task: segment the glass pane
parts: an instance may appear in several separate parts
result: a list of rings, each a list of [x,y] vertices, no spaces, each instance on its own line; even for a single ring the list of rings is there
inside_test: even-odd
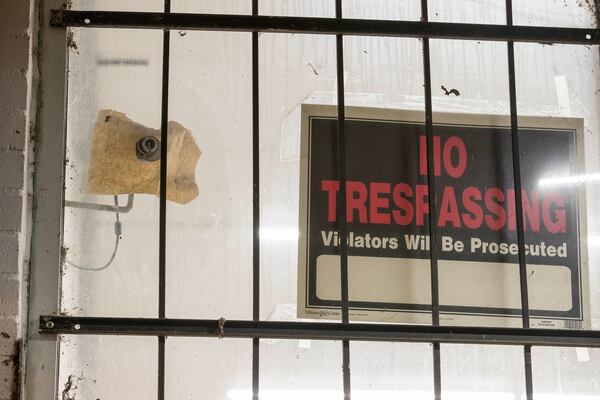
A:
[[[70,336],[61,336],[60,341],[60,369],[57,390],[57,398],[64,399],[95,399],[156,398],[157,388],[157,339],[152,337]],[[49,394],[48,398],[55,398]]]
[[[422,111],[424,107],[422,46],[420,41],[416,39],[373,37],[359,37],[349,36],[344,38],[345,100],[347,106],[356,106],[401,109],[412,109]]]
[[[171,11],[181,13],[193,13],[216,14],[251,14],[252,8],[252,4],[251,0],[221,0],[217,1],[209,0],[171,0]]]
[[[238,393],[251,393],[252,385],[252,341],[248,339],[222,339],[184,338],[168,338],[166,342],[166,398],[175,399],[197,399],[228,400],[236,398]]]
[[[164,9],[164,0],[149,0],[141,1],[119,0],[68,0],[65,2],[71,9],[78,10],[114,11],[134,11],[157,12],[162,12]]]
[[[264,15],[292,16],[299,17],[335,17],[335,0],[259,0],[259,14]]]
[[[547,168],[538,177],[537,188],[541,195],[559,193],[563,196],[565,216],[561,229],[565,234],[558,232],[558,237],[569,235],[577,238],[577,243],[567,243],[568,254],[561,264],[569,268],[563,280],[572,284],[559,286],[558,279],[550,283],[557,301],[564,297],[564,311],[572,315],[573,320],[565,322],[565,327],[575,329],[588,328],[599,329],[600,310],[597,306],[600,297],[600,271],[597,267],[600,250],[597,239],[600,228],[600,213],[595,206],[599,188],[597,174],[600,169],[598,158],[600,128],[598,114],[600,87],[593,75],[599,61],[598,52],[585,46],[572,46],[564,45],[548,46],[518,43],[515,47],[518,109],[520,115],[536,116],[564,124],[566,136],[569,140],[571,163],[564,158],[554,162],[552,153],[546,156]],[[530,154],[525,152],[522,157],[529,158]],[[535,294],[532,294],[531,301],[535,301]],[[569,212],[571,208],[576,208],[576,212]]]
[[[347,0],[343,2],[343,15],[345,18],[366,19],[389,20],[419,20],[421,15],[420,0]]]
[[[433,375],[432,346],[427,344],[358,342],[351,342],[350,347],[350,364],[353,398],[364,400],[372,400],[379,399],[383,400],[402,399],[428,400],[433,398]]]
[[[600,366],[600,349],[576,348],[551,348],[537,347],[532,349],[533,385],[536,399],[547,400],[594,400],[599,398],[598,391],[600,380],[598,373]]]
[[[506,24],[506,9],[504,0],[428,0],[429,9],[428,12],[430,21],[443,22],[466,23],[491,24]]]
[[[521,399],[525,391],[524,364],[523,348],[518,346],[492,346],[470,345],[442,345],[440,352],[441,361],[442,395],[444,399],[461,400],[476,399],[512,400]]]
[[[515,25],[529,25],[538,26],[561,27],[594,28],[597,26],[596,13],[597,7],[596,2],[588,0],[556,0],[552,1],[542,0],[513,0],[513,17]]]
[[[247,33],[190,32],[173,36],[171,54],[169,119],[181,125],[189,134],[189,143],[181,148],[175,157],[181,164],[180,175],[188,183],[170,189],[175,194],[180,193],[182,198],[168,202],[167,263],[167,315],[172,318],[207,318],[250,319],[252,314],[252,148],[251,35]]]
[[[137,159],[135,145],[139,138],[157,133],[160,126],[161,60],[162,33],[156,31],[100,30],[78,29],[69,32],[72,39],[69,54],[69,82],[65,182],[65,197],[64,232],[61,309],[67,314],[109,316],[156,316],[158,268],[158,197],[151,195],[158,185],[158,163],[146,163]],[[124,209],[119,212],[99,210],[101,206],[114,207],[114,194],[123,194],[118,197],[119,206],[124,207],[128,200],[126,193],[136,193],[131,210]]]
[[[298,264],[300,145],[301,104],[335,101],[335,38],[331,36],[268,34],[260,35],[260,84],[261,198],[261,318],[269,320],[295,320],[296,314]]]
[[[431,63],[432,97],[434,113],[442,112],[496,114],[509,114],[508,70],[507,53],[507,47],[505,43],[452,40],[430,40]]]
[[[277,400],[281,399],[294,400],[302,400],[308,398],[317,400],[342,399],[342,342],[301,340],[261,340],[260,351],[261,366],[260,371],[260,398],[264,400]],[[251,392],[236,391],[231,393],[230,400],[252,400]]]

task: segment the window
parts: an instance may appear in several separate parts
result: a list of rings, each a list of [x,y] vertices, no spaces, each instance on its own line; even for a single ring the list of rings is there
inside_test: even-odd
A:
[[[596,398],[599,335],[594,324],[598,311],[591,306],[591,330],[528,328],[536,317],[525,251],[531,232],[524,229],[520,179],[531,165],[522,138],[526,133],[518,116],[584,118],[585,164],[577,179],[586,180],[584,234],[589,252],[589,304],[597,303],[594,191],[598,128],[598,84],[594,81],[600,36],[592,10],[575,2],[423,1],[256,1],[249,2],[152,2],[138,5],[82,1],[77,10],[62,10],[52,1],[41,11],[50,24],[43,29],[41,130],[44,140],[37,151],[36,228],[33,239],[31,318],[41,322],[31,325],[29,385],[31,398],[43,398],[52,389],[58,398],[216,398],[220,399],[339,398],[488,398],[507,399]],[[345,157],[355,137],[351,127],[365,109],[412,112],[426,142],[424,186],[430,199],[436,194],[435,133],[452,112],[458,126],[468,124],[468,114],[503,114],[504,143],[493,155],[510,159],[515,221],[518,314],[511,321],[526,327],[452,326],[443,298],[441,231],[435,223],[442,203],[428,202],[424,230],[429,236],[429,297],[425,325],[365,323],[353,317],[358,308],[352,295],[352,251],[339,245],[339,300],[332,300],[341,321],[297,318],[299,213],[301,180],[303,111],[312,105],[329,106],[333,113],[332,163],[340,194],[336,199],[336,229],[343,245],[349,232],[344,198],[354,158]],[[134,170],[120,158],[123,125],[148,141],[133,141],[148,169]],[[108,165],[127,179],[117,183],[111,174],[96,174]],[[116,185],[124,196],[106,191]],[[201,196],[195,202],[195,183]],[[52,182],[64,182],[64,191]]]

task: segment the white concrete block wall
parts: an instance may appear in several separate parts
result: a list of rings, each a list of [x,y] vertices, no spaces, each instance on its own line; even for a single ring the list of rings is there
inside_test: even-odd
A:
[[[27,258],[27,239],[26,220],[27,201],[28,141],[27,116],[30,51],[30,2],[26,0],[10,0],[2,3],[2,11],[0,15],[0,400],[12,400],[18,398],[21,339],[23,335],[21,322],[23,318],[22,293],[24,289],[22,278]]]

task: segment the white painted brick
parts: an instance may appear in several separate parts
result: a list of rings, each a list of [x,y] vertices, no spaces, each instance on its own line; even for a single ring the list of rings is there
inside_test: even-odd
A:
[[[0,230],[9,231],[21,231],[22,202],[22,196],[18,194],[4,193],[0,193]]]
[[[23,174],[24,166],[24,154],[16,154],[4,152],[0,152],[0,188],[21,189],[23,188],[23,184],[24,178]]]
[[[16,350],[17,336],[18,332],[17,323],[15,319],[0,319],[0,355],[10,355],[14,354]]]
[[[5,151],[9,150],[16,151],[23,151],[25,143],[25,138],[26,136],[24,127],[18,128],[13,127],[18,124],[14,123],[8,123],[6,127],[0,129],[0,151]],[[3,116],[5,122],[10,119]]]
[[[8,237],[0,236],[0,273],[18,273],[19,271],[18,259],[19,243],[19,238],[7,236]]]
[[[0,400],[11,400],[16,399],[15,394],[17,389],[16,384],[16,371],[17,369],[12,359],[6,360],[0,357]]]
[[[19,296],[20,284],[19,280],[10,279],[19,276],[19,237],[13,233],[21,231],[23,202],[24,198],[20,193],[24,186],[24,152],[27,146],[27,83],[29,60],[29,46],[30,38],[28,33],[30,13],[30,4],[38,4],[33,1],[2,1],[3,10],[0,14],[0,400],[13,400],[17,398],[18,376],[18,347]]]
[[[19,308],[19,281],[13,280],[0,279],[0,314],[8,315],[13,316],[17,316]]]

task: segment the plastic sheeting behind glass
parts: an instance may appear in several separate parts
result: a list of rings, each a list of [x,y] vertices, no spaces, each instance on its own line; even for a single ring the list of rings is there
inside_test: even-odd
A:
[[[128,176],[127,170],[114,174],[119,167],[108,160],[125,153],[135,156],[135,147],[128,148],[126,140],[132,134],[131,129],[111,129],[128,118],[145,126],[158,129],[160,124],[161,51],[162,33],[153,31],[104,30],[78,29],[70,31],[68,110],[65,177],[65,200],[91,204],[114,205],[113,195],[94,195],[90,189],[90,178],[93,174],[106,185],[111,186],[115,175]],[[135,196],[133,208],[128,212],[115,213],[66,204],[64,218],[64,232],[61,311],[69,314],[107,316],[156,316],[158,269],[158,197],[141,193]],[[106,115],[102,121],[97,121],[100,110],[112,110],[125,114],[124,118]],[[127,195],[120,195],[118,204],[123,207],[127,201]],[[92,165],[91,159],[99,161]]]
[[[201,153],[197,164],[190,173],[194,173],[199,195],[186,204],[167,203],[167,316],[173,318],[207,318],[250,319],[252,314],[252,109],[251,34],[245,33],[190,32],[174,34],[171,43],[170,96],[169,119],[179,123],[189,130]],[[264,140],[265,150],[272,141]]]

